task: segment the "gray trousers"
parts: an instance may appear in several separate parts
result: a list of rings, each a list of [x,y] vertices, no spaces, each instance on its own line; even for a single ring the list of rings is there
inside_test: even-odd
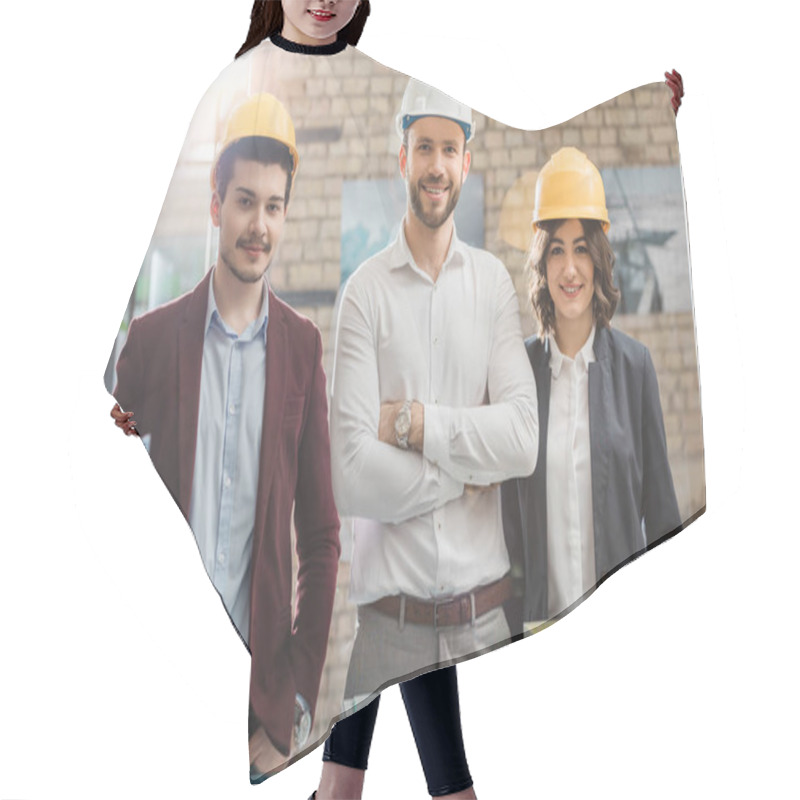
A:
[[[399,618],[390,617],[367,606],[359,606],[356,635],[349,666],[344,695],[345,711],[380,690],[386,685],[438,667],[447,666],[468,655],[474,655],[510,638],[510,632],[502,606],[493,609],[475,620],[474,624],[442,627],[405,623],[401,625]]]

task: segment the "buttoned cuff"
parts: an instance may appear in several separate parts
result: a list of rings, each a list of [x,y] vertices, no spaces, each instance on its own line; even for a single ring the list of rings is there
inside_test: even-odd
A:
[[[433,467],[436,471],[439,479],[440,493],[439,497],[447,503],[458,498],[464,493],[464,483],[453,477],[439,466]]]
[[[447,462],[449,458],[449,440],[450,416],[447,409],[431,404],[424,404],[424,423],[423,456],[435,466],[439,466],[441,462]]]
[[[449,463],[450,435],[450,416],[449,409],[434,405],[424,404],[424,423],[423,456],[435,470],[439,481],[440,497],[445,498],[449,501],[460,497],[464,490],[464,483],[454,477],[442,466],[441,462]]]

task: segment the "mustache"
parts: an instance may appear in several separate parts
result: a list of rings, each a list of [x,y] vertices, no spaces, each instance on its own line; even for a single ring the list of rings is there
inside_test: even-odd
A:
[[[272,246],[269,242],[265,242],[261,239],[257,239],[249,240],[241,239],[237,241],[237,248],[248,249],[254,249],[258,248],[261,249],[268,254],[272,251]]]
[[[452,182],[441,179],[421,179],[418,183],[418,185],[421,189],[426,187],[440,189],[449,189],[453,186]]]

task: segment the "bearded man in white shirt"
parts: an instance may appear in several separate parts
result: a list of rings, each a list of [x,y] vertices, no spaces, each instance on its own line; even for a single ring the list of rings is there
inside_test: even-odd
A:
[[[338,322],[331,405],[332,473],[338,512],[355,518],[350,597],[358,606],[358,627],[345,690],[346,701],[358,702],[388,682],[455,661],[507,640],[510,635],[502,604],[510,597],[509,559],[502,528],[499,482],[531,473],[535,466],[538,441],[537,392],[523,344],[518,301],[509,274],[498,258],[459,241],[452,218],[472,159],[466,145],[475,131],[470,108],[415,80],[410,81],[396,125],[403,140],[398,163],[407,188],[407,212],[395,242],[359,267],[344,289]]]

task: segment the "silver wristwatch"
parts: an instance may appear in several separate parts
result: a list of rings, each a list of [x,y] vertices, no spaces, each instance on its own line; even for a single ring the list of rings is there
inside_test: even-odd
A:
[[[397,446],[404,450],[409,449],[409,434],[411,427],[411,412],[412,400],[406,400],[403,404],[396,418],[394,427]]]
[[[302,695],[296,693],[295,702],[295,718],[293,734],[295,748],[299,750],[304,747],[310,735],[312,724],[310,707]]]

